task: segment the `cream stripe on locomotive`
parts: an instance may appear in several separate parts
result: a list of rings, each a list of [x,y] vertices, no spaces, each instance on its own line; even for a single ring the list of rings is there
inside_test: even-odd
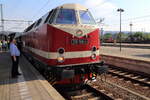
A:
[[[64,58],[66,59],[70,59],[68,58],[72,59],[70,58],[76,58],[89,57],[94,53],[98,56],[99,54],[99,50],[98,50],[94,52],[91,51],[81,51],[67,52],[64,53]],[[41,50],[30,47],[25,47],[27,48],[32,52],[42,57],[49,59],[58,59],[56,58],[60,56],[61,55],[57,52],[48,52]]]
[[[56,24],[58,25],[54,24],[51,24],[52,26],[57,28],[68,33],[72,34],[74,36],[81,37],[88,34],[89,33],[90,33],[96,30],[97,28],[98,30],[98,26],[96,25],[89,25],[91,26],[87,25],[70,25]],[[78,36],[79,35],[75,33],[78,33],[76,32],[80,30],[84,33],[82,35]]]

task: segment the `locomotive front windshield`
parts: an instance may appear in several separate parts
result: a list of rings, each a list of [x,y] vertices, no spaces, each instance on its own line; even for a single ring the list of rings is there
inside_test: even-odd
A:
[[[88,12],[90,11],[79,11],[81,23],[84,24],[96,24],[94,19],[90,13]]]
[[[56,19],[56,23],[59,24],[76,24],[76,19],[75,10],[69,9],[60,9],[59,13]]]

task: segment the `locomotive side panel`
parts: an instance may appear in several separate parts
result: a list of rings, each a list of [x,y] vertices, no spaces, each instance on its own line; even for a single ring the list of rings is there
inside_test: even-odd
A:
[[[51,40],[48,35],[49,35],[47,32],[47,24],[45,24],[41,26],[35,29],[34,29],[31,31],[27,33],[26,34],[23,38],[23,40],[25,43],[25,45],[24,52],[29,53],[27,54],[31,55],[42,62],[46,62],[45,63],[49,60],[45,59],[49,57],[48,56],[47,54],[49,50],[49,43],[50,43],[49,41]]]

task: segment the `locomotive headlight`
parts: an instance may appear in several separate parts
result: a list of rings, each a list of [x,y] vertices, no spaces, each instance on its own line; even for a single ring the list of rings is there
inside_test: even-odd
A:
[[[64,62],[64,57],[59,57],[58,56],[57,61],[61,63]]]
[[[92,54],[91,57],[92,59],[96,59],[96,54]]]
[[[57,49],[57,51],[59,54],[58,58],[57,56],[57,61],[61,63],[64,62],[64,56],[63,56],[65,52],[65,49],[64,48],[61,48]]]

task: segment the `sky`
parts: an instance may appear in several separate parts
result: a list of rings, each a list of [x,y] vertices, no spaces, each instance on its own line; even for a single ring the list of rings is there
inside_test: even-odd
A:
[[[105,30],[103,31],[119,31],[120,19],[119,12],[117,12],[117,9],[120,8],[124,9],[124,12],[122,12],[122,31],[130,31],[130,27],[129,24],[131,23],[133,24],[132,29],[132,31],[141,31],[150,32],[150,0],[0,0],[0,4],[3,4],[3,7],[4,19],[19,20],[34,21],[38,19],[53,8],[66,3],[77,3],[82,5],[88,8],[91,12],[93,16],[96,20],[99,20],[100,18],[104,18],[103,24],[102,24],[99,26]],[[18,31],[20,32],[24,30],[29,24],[30,23],[14,22],[5,22],[5,30],[10,31]]]

